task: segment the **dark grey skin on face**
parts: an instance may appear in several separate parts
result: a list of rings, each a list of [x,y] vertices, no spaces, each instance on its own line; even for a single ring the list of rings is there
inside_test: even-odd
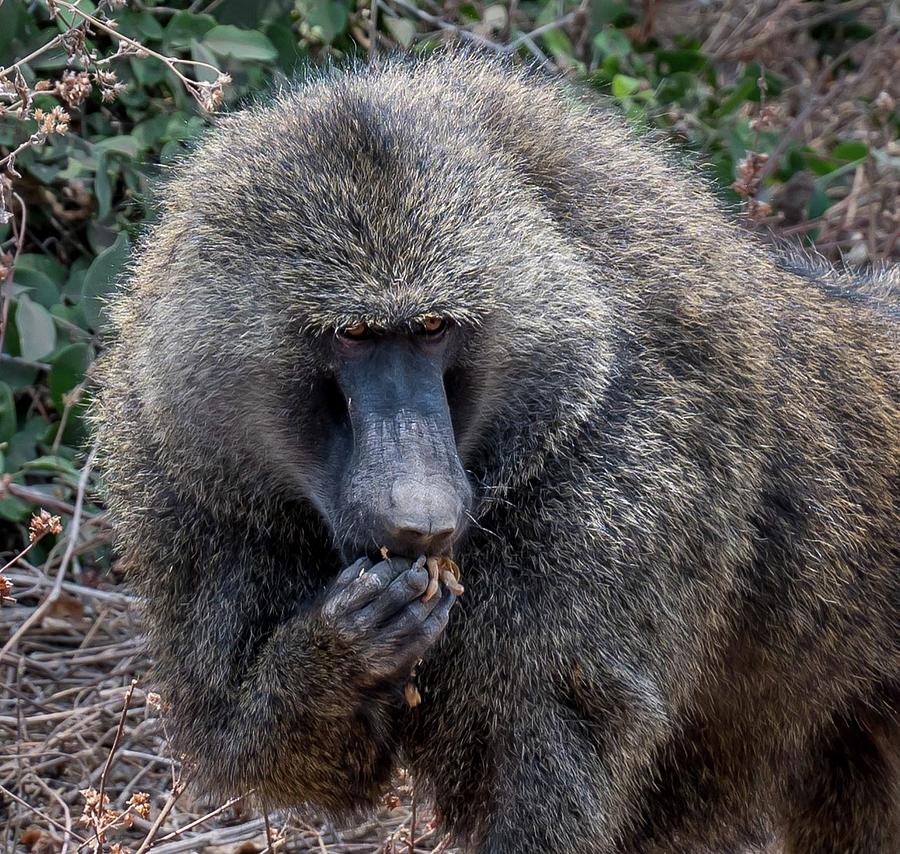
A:
[[[320,614],[343,634],[374,654],[361,683],[372,688],[400,687],[445,628],[456,597],[449,589],[424,599],[429,580],[422,558],[448,554],[463,535],[474,496],[459,456],[444,379],[452,363],[454,324],[433,314],[417,322],[397,324],[390,329],[361,323],[335,330],[325,346],[330,372],[320,379],[330,400],[328,424],[319,436],[324,463],[316,489],[318,510],[328,525],[344,563],[349,564],[319,600]]]
[[[441,318],[429,317],[430,331],[421,323],[390,331],[359,324],[349,330],[338,330],[334,339],[334,376],[346,410],[325,438],[332,483],[337,487],[330,495],[333,505],[323,508],[345,560],[387,552],[409,558],[447,554],[463,535],[473,496],[457,448],[444,382],[453,327]]]

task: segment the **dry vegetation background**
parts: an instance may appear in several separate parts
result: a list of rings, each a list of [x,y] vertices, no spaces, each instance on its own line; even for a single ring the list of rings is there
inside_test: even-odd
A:
[[[637,126],[657,129],[685,146],[722,197],[750,227],[810,243],[826,256],[853,265],[898,258],[900,147],[897,140],[900,75],[900,9],[888,0],[672,0],[484,3],[453,0],[201,0],[161,3],[150,0],[0,0],[0,548],[6,550],[0,583],[0,849],[13,852],[256,852],[266,850],[338,852],[431,852],[444,850],[425,805],[416,803],[411,781],[401,777],[377,817],[354,828],[334,828],[317,817],[266,816],[248,797],[226,804],[206,804],[190,790],[190,771],[166,750],[163,698],[152,696],[140,680],[147,669],[135,609],[113,553],[83,420],[86,372],[103,340],[102,298],[114,287],[141,222],[153,216],[150,186],[205,127],[210,112],[233,105],[313,62],[406,49],[422,51],[455,39],[555,68],[604,94]]]

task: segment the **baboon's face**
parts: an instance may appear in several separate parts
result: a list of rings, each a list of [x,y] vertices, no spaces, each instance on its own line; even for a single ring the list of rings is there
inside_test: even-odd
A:
[[[429,98],[416,110],[396,107],[389,92],[347,85],[287,99],[278,110],[237,118],[172,188],[172,206],[181,212],[179,270],[189,270],[189,282],[167,291],[166,323],[193,323],[184,347],[165,347],[166,369],[159,377],[181,376],[184,386],[198,389],[175,414],[189,439],[203,420],[210,436],[236,435],[235,445],[217,443],[211,453],[255,473],[267,492],[308,500],[323,519],[346,560],[385,548],[402,556],[437,555],[451,551],[474,514],[472,480],[485,507],[495,505],[513,480],[531,480],[543,454],[555,453],[590,414],[608,355],[605,307],[599,304],[593,248],[576,245],[546,208],[544,194],[520,174],[520,159],[441,113]],[[160,261],[161,275],[168,275],[169,258]]]
[[[362,553],[376,554],[385,546],[390,553],[409,556],[446,554],[461,537],[473,495],[461,462],[445,382],[460,350],[462,333],[454,323],[435,313],[389,328],[359,322],[336,330],[323,344],[329,349],[330,372],[321,382],[319,453],[323,462],[317,492],[321,509],[348,561]]]

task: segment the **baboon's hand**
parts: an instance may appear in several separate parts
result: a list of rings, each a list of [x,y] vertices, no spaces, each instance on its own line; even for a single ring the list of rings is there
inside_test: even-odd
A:
[[[364,663],[361,681],[365,683],[405,682],[415,664],[438,638],[446,626],[450,610],[457,597],[449,588],[441,588],[440,595],[424,601],[422,597],[429,583],[429,574],[423,557],[414,562],[401,558],[393,558],[374,564],[367,558],[362,558],[351,565],[340,574],[327,593],[320,611],[320,619],[332,625],[339,634],[350,642]]]

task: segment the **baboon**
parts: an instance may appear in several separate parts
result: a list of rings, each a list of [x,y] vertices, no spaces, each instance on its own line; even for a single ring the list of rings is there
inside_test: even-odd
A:
[[[898,698],[900,684],[900,366],[896,278],[888,270],[860,284],[799,257],[770,251],[734,223],[701,181],[661,143],[635,134],[605,108],[563,82],[475,55],[448,51],[426,58],[319,72],[270,100],[222,118],[160,191],[160,219],[147,231],[127,283],[109,308],[114,335],[100,366],[95,417],[121,553],[145,607],[158,688],[170,705],[174,742],[195,761],[198,781],[213,794],[254,792],[268,807],[308,805],[340,818],[370,808],[400,762],[435,801],[443,826],[464,849],[485,854],[732,851],[777,834],[790,854],[889,854],[900,841]],[[458,596],[445,585],[426,601],[422,556],[453,555],[466,592]],[[421,702],[404,701],[412,679]]]

